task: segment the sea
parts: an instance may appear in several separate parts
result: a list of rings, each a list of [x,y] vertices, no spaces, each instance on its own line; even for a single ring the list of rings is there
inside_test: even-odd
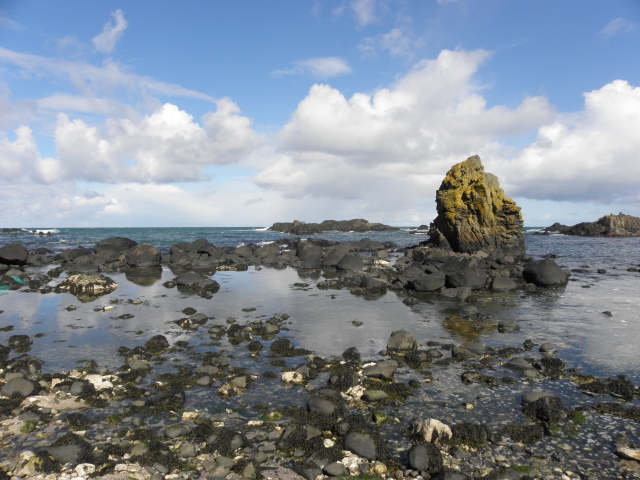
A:
[[[68,293],[33,293],[22,290],[0,292],[0,344],[5,345],[12,335],[29,335],[34,343],[24,352],[43,361],[43,373],[67,372],[94,360],[102,371],[117,372],[124,362],[120,349],[141,346],[154,335],[165,335],[172,347],[154,367],[155,373],[172,372],[178,367],[196,368],[203,352],[216,351],[229,357],[233,366],[261,379],[268,369],[279,375],[282,365],[274,369],[267,339],[264,351],[253,356],[245,346],[230,343],[227,338],[212,339],[207,332],[210,325],[246,324],[278,315],[286,320],[279,335],[290,339],[295,346],[327,359],[339,358],[346,349],[356,346],[364,361],[379,360],[392,330],[404,329],[414,334],[422,348],[480,342],[490,348],[519,347],[530,339],[536,346],[551,342],[557,349],[557,355],[573,373],[605,379],[621,375],[640,385],[640,237],[578,237],[555,234],[544,235],[539,227],[524,229],[527,253],[536,260],[549,256],[572,275],[566,287],[550,289],[530,288],[505,293],[475,292],[470,299],[481,315],[472,318],[463,312],[467,304],[432,294],[407,303],[407,294],[391,291],[375,297],[357,296],[346,290],[325,290],[317,287],[328,272],[258,266],[242,271],[217,271],[211,275],[222,287],[210,299],[164,285],[178,274],[165,266],[153,276],[139,277],[130,272],[106,273],[119,285],[112,293],[85,303]],[[434,368],[428,384],[421,373],[403,366],[396,374],[396,381],[420,384],[407,402],[387,413],[406,419],[425,414],[449,423],[484,420],[494,426],[522,419],[520,396],[530,390],[548,390],[559,396],[568,409],[611,400],[582,394],[570,377],[530,384],[503,367],[484,372],[499,379],[513,375],[518,381],[490,389],[482,384],[465,385],[460,381],[463,365],[454,365]],[[79,246],[91,247],[102,239],[118,236],[153,245],[165,252],[175,243],[203,238],[220,247],[278,242],[285,236],[262,227],[188,228],[41,228],[0,234],[0,245],[17,242],[31,249],[46,248],[54,252]],[[189,389],[186,408],[207,411],[232,425],[235,418],[239,426],[257,415],[247,406],[266,403],[272,410],[288,405],[304,405],[308,389],[326,384],[328,373],[323,373],[306,387],[296,388],[279,381],[256,380],[244,394],[222,400],[205,387]],[[590,415],[590,428],[562,439],[567,448],[597,456],[594,465],[615,464],[611,451],[616,432],[630,432],[628,421],[607,416]],[[394,243],[399,250],[427,240],[427,232],[404,227],[392,232],[327,232],[317,237],[343,242],[365,239]],[[206,325],[196,329],[185,329],[179,324],[187,307],[210,317]],[[499,320],[517,321],[520,331],[501,334],[496,327]],[[303,361],[299,356],[286,360],[286,368],[293,369]],[[47,273],[50,265],[28,271]],[[536,347],[524,356],[540,357]],[[404,252],[391,252],[391,262]],[[51,279],[54,286],[63,277]],[[640,435],[631,439],[640,443]]]

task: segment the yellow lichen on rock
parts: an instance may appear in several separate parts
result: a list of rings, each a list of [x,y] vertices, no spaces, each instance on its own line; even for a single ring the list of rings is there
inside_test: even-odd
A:
[[[436,195],[436,202],[438,215],[432,224],[429,232],[432,243],[438,246],[449,247],[457,252],[472,253],[482,250],[489,251],[502,250],[507,254],[520,256],[524,254],[524,240],[522,236],[522,218],[520,209],[513,200],[505,196],[496,176],[485,172],[479,156],[473,156],[453,166],[446,175]]]

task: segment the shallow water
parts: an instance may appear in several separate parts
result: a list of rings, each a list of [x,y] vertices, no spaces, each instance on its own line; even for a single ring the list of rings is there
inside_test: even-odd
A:
[[[35,336],[31,354],[46,361],[45,371],[68,369],[78,362],[91,358],[112,369],[122,361],[114,354],[119,346],[133,347],[142,344],[153,335],[164,334],[173,342],[183,340],[195,344],[207,341],[207,326],[233,317],[240,323],[247,323],[256,318],[267,318],[277,313],[290,315],[288,334],[297,345],[323,356],[337,356],[349,347],[356,346],[366,359],[384,348],[391,331],[400,329],[411,331],[423,345],[429,340],[457,344],[478,340],[495,347],[520,344],[527,338],[537,343],[551,342],[559,345],[562,357],[587,373],[609,376],[623,374],[640,381],[640,360],[636,346],[640,333],[640,323],[637,318],[640,273],[601,274],[592,278],[590,274],[575,274],[565,289],[524,291],[496,295],[488,293],[477,294],[475,301],[481,313],[491,316],[487,321],[471,321],[458,314],[461,304],[431,295],[410,308],[402,303],[403,297],[391,292],[375,300],[357,297],[344,290],[320,290],[314,285],[322,279],[318,273],[311,276],[293,269],[252,268],[244,272],[217,272],[213,277],[222,287],[210,300],[163,287],[163,283],[176,275],[165,268],[152,285],[139,285],[128,280],[124,273],[109,274],[119,285],[113,293],[88,303],[82,303],[70,294],[9,292],[0,298],[0,327],[13,326],[13,330],[0,332],[0,343],[5,343],[9,336],[16,334]],[[186,306],[216,318],[196,332],[185,331],[173,322],[185,316],[181,312]],[[499,334],[494,325],[501,319],[516,320],[522,328],[518,334]],[[116,318],[131,313],[133,318],[123,320]],[[354,326],[353,320],[361,321],[363,326]],[[104,305],[114,309],[103,312]]]

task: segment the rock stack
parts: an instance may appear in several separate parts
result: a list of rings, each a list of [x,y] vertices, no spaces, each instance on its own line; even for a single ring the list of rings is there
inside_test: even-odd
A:
[[[496,176],[485,172],[480,158],[476,155],[454,166],[449,170],[436,194],[437,216],[430,226],[429,233],[431,245],[452,250],[458,253],[474,253],[482,250],[489,254],[497,251],[520,259],[525,253],[524,238],[522,234],[523,222],[520,209],[513,200],[505,196]]]

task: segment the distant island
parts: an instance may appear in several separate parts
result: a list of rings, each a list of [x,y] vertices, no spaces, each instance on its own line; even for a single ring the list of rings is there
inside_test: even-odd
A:
[[[296,220],[292,222],[275,222],[268,230],[282,233],[296,235],[313,235],[328,231],[352,232],[391,231],[398,231],[400,229],[379,223],[373,223],[363,219],[354,219],[350,220],[326,220],[320,223],[307,223],[302,221]]]
[[[567,235],[582,236],[636,236],[640,235],[640,218],[620,213],[618,215],[612,214],[604,216],[594,222],[582,222],[572,226],[568,226],[556,223],[544,229],[544,233],[558,233]]]

